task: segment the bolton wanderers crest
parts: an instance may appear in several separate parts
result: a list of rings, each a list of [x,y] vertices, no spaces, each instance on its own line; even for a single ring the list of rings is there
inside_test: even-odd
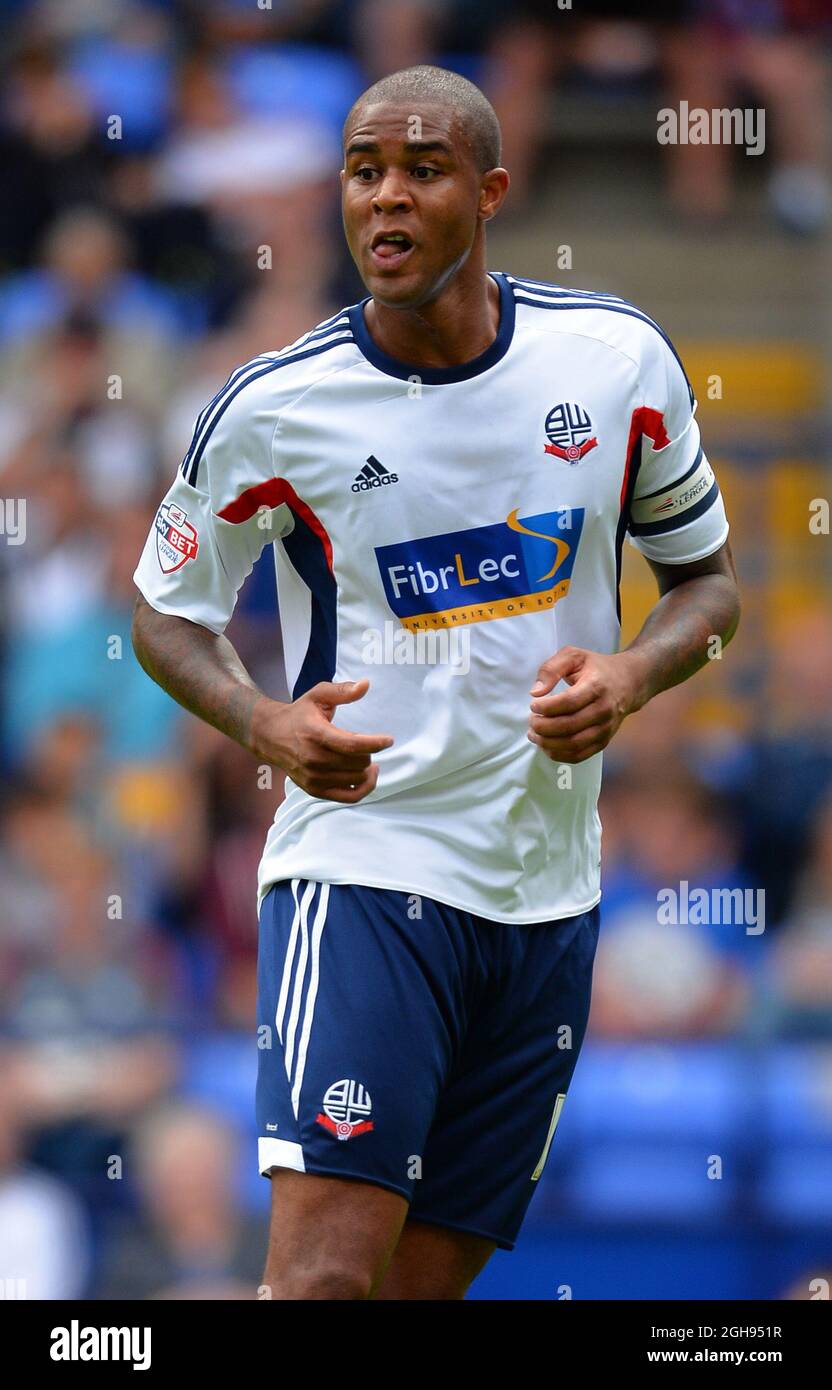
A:
[[[599,443],[592,433],[593,428],[591,419],[587,411],[581,406],[575,403],[561,403],[554,406],[547,415],[544,428],[549,442],[544,447],[545,452],[563,460],[571,465],[578,463]]]
[[[371,1096],[362,1084],[352,1079],[342,1079],[329,1086],[323,1098],[322,1111],[316,1117],[316,1121],[338,1140],[344,1141],[373,1130],[374,1126],[370,1117],[372,1113]]]

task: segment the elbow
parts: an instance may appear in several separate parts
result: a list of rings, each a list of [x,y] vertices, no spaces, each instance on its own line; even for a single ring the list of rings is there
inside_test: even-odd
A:
[[[131,641],[134,653],[140,665],[146,670],[146,649],[143,631],[146,613],[150,606],[140,593],[135,602],[131,630]]]
[[[732,601],[730,610],[728,614],[723,639],[723,647],[733,640],[739,626],[742,610],[740,594],[738,586],[734,583],[732,587]]]

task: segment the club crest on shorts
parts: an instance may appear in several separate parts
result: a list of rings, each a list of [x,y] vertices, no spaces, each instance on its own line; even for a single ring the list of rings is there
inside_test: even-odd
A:
[[[345,1141],[372,1130],[374,1126],[370,1118],[372,1111],[371,1098],[363,1084],[351,1079],[342,1079],[332,1084],[325,1093],[322,1104],[322,1112],[316,1116],[316,1121],[337,1139]]]
[[[587,411],[580,405],[573,403],[561,403],[554,406],[547,415],[544,428],[549,442],[544,447],[545,452],[563,460],[571,465],[579,463],[598,443],[597,438],[592,435],[592,421]]]
[[[157,552],[161,569],[165,573],[171,573],[182,567],[186,562],[195,558],[199,547],[196,528],[187,520],[187,513],[173,503],[166,503],[160,507],[155,520]]]

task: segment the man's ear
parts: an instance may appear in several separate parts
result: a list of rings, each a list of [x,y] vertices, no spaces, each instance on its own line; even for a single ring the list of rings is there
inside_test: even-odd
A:
[[[499,210],[508,192],[510,181],[510,177],[506,169],[498,167],[489,171],[484,175],[480,190],[479,205],[479,214],[484,222],[494,217]]]

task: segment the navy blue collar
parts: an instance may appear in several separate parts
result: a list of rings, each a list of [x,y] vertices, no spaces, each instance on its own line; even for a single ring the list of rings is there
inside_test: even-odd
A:
[[[464,381],[484,372],[498,362],[507,352],[512,342],[515,323],[515,303],[513,291],[504,274],[497,272],[488,272],[497,285],[500,293],[500,319],[496,337],[487,349],[469,362],[449,367],[426,367],[409,364],[388,354],[375,343],[366,326],[364,308],[369,303],[371,296],[350,307],[348,313],[352,330],[357,346],[371,364],[388,375],[405,380],[415,377],[425,385],[442,384]]]

